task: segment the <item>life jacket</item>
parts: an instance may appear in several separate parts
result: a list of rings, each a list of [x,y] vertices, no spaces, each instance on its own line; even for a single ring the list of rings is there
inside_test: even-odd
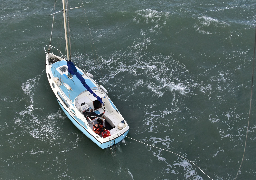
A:
[[[103,125],[98,124],[97,128],[94,124],[93,128],[94,132],[99,135],[100,135],[103,130]]]
[[[102,137],[105,138],[111,135],[109,130],[107,130],[105,129],[102,133]]]

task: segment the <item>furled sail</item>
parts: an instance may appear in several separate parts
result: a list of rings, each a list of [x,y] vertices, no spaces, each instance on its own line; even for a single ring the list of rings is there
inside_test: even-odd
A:
[[[95,94],[92,90],[86,83],[83,77],[82,76],[77,70],[75,66],[72,61],[67,61],[68,69],[69,74],[73,75],[77,75],[76,76],[87,90],[92,94],[93,94],[93,96],[97,98],[97,100],[101,103],[103,103],[100,97]]]

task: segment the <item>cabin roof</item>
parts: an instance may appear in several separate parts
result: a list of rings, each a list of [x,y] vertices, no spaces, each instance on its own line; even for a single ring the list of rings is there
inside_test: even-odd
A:
[[[69,99],[73,102],[78,95],[87,90],[76,76],[74,74],[72,78],[68,78],[68,69],[67,62],[64,60],[52,64],[51,70],[54,77],[58,77],[61,82],[61,85],[59,86],[61,89]],[[78,71],[84,78],[87,85],[93,90],[97,90],[97,85],[90,79],[86,77],[82,71],[78,69]],[[67,87],[68,87],[68,85],[71,89],[70,91]]]

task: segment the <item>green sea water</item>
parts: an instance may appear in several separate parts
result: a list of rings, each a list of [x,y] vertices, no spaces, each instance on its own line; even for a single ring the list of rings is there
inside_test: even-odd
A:
[[[1,0],[0,7],[0,101],[0,179],[117,179],[130,180],[153,179],[157,180],[164,179],[234,179],[238,173],[237,179],[256,179],[255,141],[256,137],[255,95],[253,95],[250,120],[249,115],[254,42],[255,38],[256,2],[252,0],[234,1],[221,0],[211,1],[193,0],[179,1],[175,0],[149,1],[143,0],[125,1],[69,0],[69,7],[83,6],[79,9],[68,10],[71,35],[71,50],[73,62],[80,68],[93,74],[96,81],[107,89],[110,97],[130,126],[128,137],[111,149],[102,150],[76,128],[66,116],[59,106],[47,80],[45,72],[45,56],[44,47],[49,46],[53,19],[51,14],[60,11],[62,7],[61,1],[57,0],[54,10],[54,0],[38,1]],[[55,13],[51,44],[65,54],[65,44],[62,13]],[[238,171],[242,159],[249,118],[250,123],[244,160],[240,171]],[[158,147],[147,146],[141,142]]]

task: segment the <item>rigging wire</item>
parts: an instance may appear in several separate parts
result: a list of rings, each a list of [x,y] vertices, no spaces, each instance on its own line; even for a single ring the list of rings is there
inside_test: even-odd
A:
[[[249,108],[249,114],[247,126],[246,136],[244,145],[244,149],[242,159],[238,170],[235,178],[233,179],[237,179],[238,176],[241,171],[241,168],[244,160],[246,148],[247,146],[247,141],[248,137],[249,127],[251,116],[251,106],[252,102],[253,88],[253,81],[254,73],[255,61],[256,41],[256,27],[255,30],[255,36],[254,49],[254,53],[252,66],[252,70],[251,85],[250,101]]]
[[[60,11],[52,13],[53,14],[49,14],[53,17],[52,22],[52,27],[51,31],[49,44],[48,47],[48,49],[46,44],[45,48],[44,46],[45,53],[49,53],[52,48],[56,49],[60,54],[61,57],[63,57],[63,56],[62,52],[58,49],[56,47],[52,46],[52,39],[53,39],[52,37],[53,33],[53,29],[55,21],[55,19],[54,15],[58,14],[59,13],[63,11],[61,9]],[[55,11],[56,10],[56,6],[57,0],[55,0],[54,6],[53,10]],[[46,47],[47,49],[46,51]]]
[[[60,54],[62,58],[63,57],[64,57],[63,53],[58,49],[56,47],[52,46],[53,29],[55,21],[55,15],[63,12],[64,10],[64,9],[60,10],[56,12],[55,9],[56,11],[56,6],[57,0],[55,0],[54,6],[53,10],[55,11],[51,14],[49,14],[53,17],[52,22],[52,27],[51,32],[50,39],[48,47],[47,46],[43,49],[45,49],[45,53],[49,53],[52,48],[56,49]],[[80,6],[70,7],[69,9],[66,5],[65,10],[66,12],[69,10],[77,9],[83,7],[83,3],[82,2]],[[71,36],[69,24],[69,19],[67,19],[68,23],[68,29],[69,39],[69,43],[71,38]],[[71,52],[71,43],[70,43],[69,44],[69,51]],[[71,58],[71,53],[70,54],[70,60]],[[46,50],[47,47],[47,52]]]
[[[50,49],[52,40],[53,29],[54,23],[54,13],[51,15],[53,16],[52,25],[51,33],[50,38],[48,50],[49,53]],[[55,12],[55,8],[57,0],[55,0],[54,6],[54,10]]]

